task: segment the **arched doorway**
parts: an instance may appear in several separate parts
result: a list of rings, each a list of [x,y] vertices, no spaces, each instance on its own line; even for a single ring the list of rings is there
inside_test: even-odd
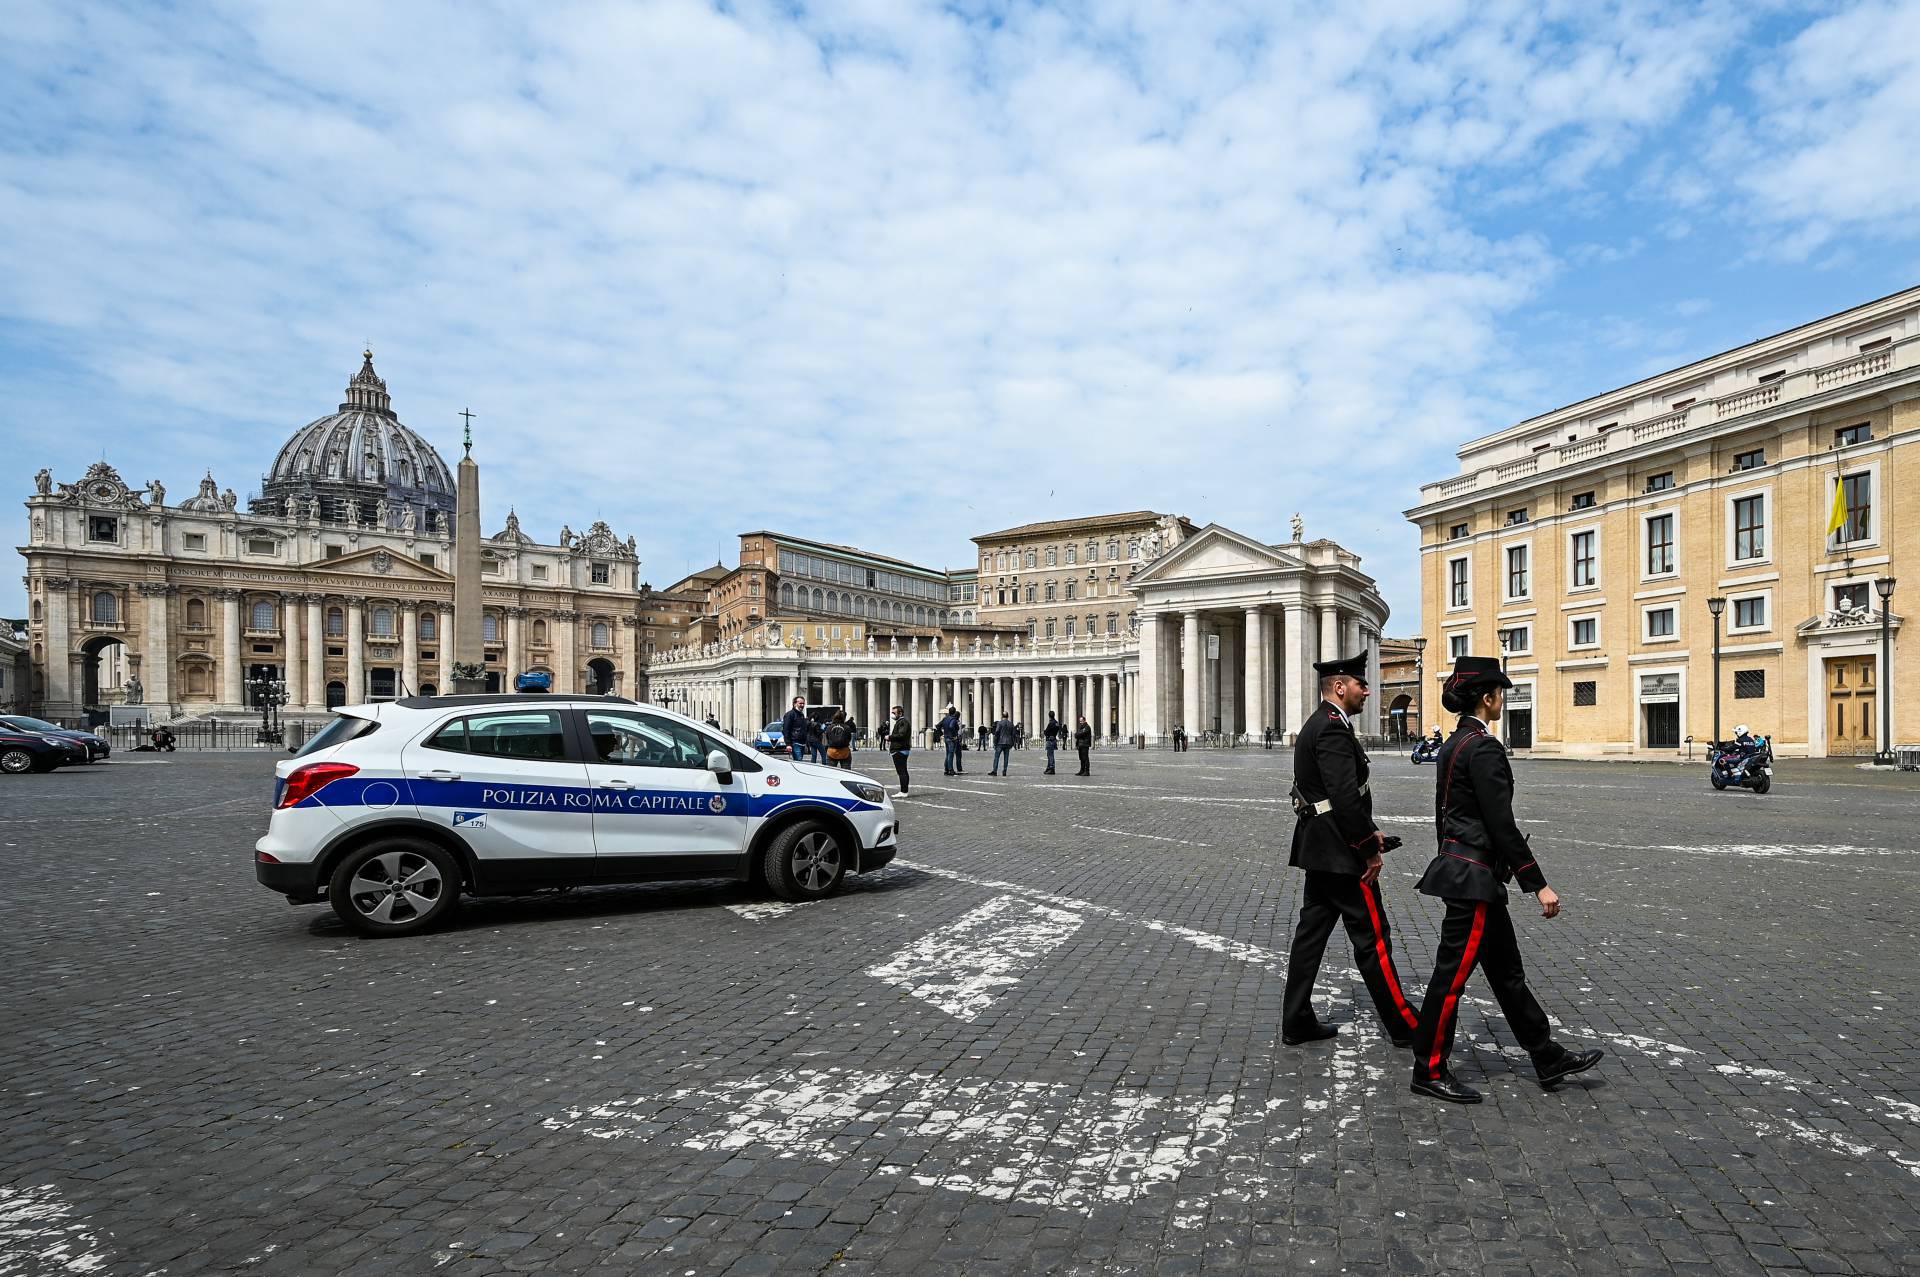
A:
[[[615,671],[612,662],[604,658],[597,658],[588,662],[587,667],[589,678],[589,691],[594,694],[603,695],[613,693],[615,682]]]
[[[437,688],[435,684],[430,682],[422,684],[419,694],[426,697],[432,697],[437,695]]]
[[[326,708],[335,710],[346,703],[346,687],[343,681],[334,680],[327,683],[326,690]]]
[[[102,709],[111,704],[124,702],[128,682],[133,677],[129,651],[121,639],[111,636],[97,636],[83,643],[82,705],[89,710]]]
[[[1412,695],[1403,693],[1394,699],[1388,711],[1390,728],[1396,740],[1405,741],[1420,729],[1420,724],[1416,721],[1410,721],[1412,713],[1411,705]]]

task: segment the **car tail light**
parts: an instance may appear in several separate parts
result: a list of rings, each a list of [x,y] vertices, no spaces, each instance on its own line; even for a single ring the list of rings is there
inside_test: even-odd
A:
[[[323,762],[301,766],[288,774],[275,809],[284,809],[293,807],[334,781],[355,775],[359,769],[354,765],[336,762]]]

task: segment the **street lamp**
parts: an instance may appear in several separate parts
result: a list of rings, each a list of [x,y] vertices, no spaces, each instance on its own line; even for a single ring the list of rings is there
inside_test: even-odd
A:
[[[1504,628],[1497,631],[1497,637],[1502,654],[1501,659],[1501,666],[1503,673],[1506,669],[1507,661],[1507,655],[1512,639],[1512,631]]]
[[[1707,607],[1713,618],[1714,630],[1713,648],[1714,708],[1713,744],[1716,749],[1721,739],[1721,619],[1726,607],[1726,599],[1720,595],[1707,599]]]
[[[249,679],[246,684],[261,712],[261,724],[256,736],[256,742],[260,744],[283,744],[283,735],[277,721],[277,708],[288,700],[287,689],[284,680],[262,674]]]
[[[1875,759],[1876,763],[1884,765],[1895,765],[1897,761],[1891,733],[1891,698],[1892,694],[1889,603],[1895,589],[1896,579],[1889,576],[1876,579],[1875,586],[1880,599],[1881,640],[1880,683],[1882,746]]]

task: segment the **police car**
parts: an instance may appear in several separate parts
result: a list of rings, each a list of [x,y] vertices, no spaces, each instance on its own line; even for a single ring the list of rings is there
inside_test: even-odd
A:
[[[344,708],[292,758],[279,763],[269,832],[256,843],[256,878],[295,904],[327,901],[348,925],[368,936],[401,935],[426,929],[445,919],[462,894],[493,895],[575,885],[725,877],[762,884],[783,900],[808,901],[833,893],[847,873],[871,872],[895,858],[901,827],[884,788],[855,773],[756,754],[690,718],[620,697],[489,694],[416,697]]]

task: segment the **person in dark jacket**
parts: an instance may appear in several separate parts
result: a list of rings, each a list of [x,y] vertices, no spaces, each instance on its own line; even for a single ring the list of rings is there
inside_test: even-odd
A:
[[[1057,716],[1053,711],[1049,711],[1047,723],[1043,731],[1046,750],[1046,763],[1044,774],[1055,774],[1056,763],[1055,758],[1058,743],[1067,733],[1067,729],[1058,721]]]
[[[944,743],[945,757],[945,776],[963,774],[963,741],[964,729],[957,706],[949,705],[937,728],[938,739]]]
[[[1090,776],[1090,751],[1093,741],[1093,732],[1084,715],[1078,715],[1073,735],[1073,739],[1080,765],[1077,776]]]
[[[1463,988],[1476,965],[1482,967],[1518,1044],[1528,1051],[1542,1086],[1551,1089],[1568,1076],[1593,1068],[1604,1055],[1598,1048],[1574,1053],[1552,1040],[1550,1021],[1528,987],[1507,905],[1506,882],[1517,879],[1523,892],[1537,895],[1545,919],[1560,914],[1560,898],[1549,885],[1512,813],[1513,777],[1506,749],[1487,729],[1503,712],[1505,690],[1513,685],[1495,657],[1461,656],[1442,689],[1442,705],[1461,717],[1436,759],[1436,820],[1439,849],[1417,886],[1422,893],[1443,898],[1447,904],[1434,966],[1414,1043],[1413,1093],[1455,1103],[1478,1103],[1482,1096],[1454,1078],[1448,1062]]]
[[[983,721],[978,727],[978,747],[983,753],[988,747],[991,731],[990,725]]]
[[[851,770],[852,765],[852,750],[853,736],[845,711],[837,711],[822,733],[822,741],[826,750],[827,765]]]
[[[892,709],[893,717],[887,729],[886,746],[892,757],[900,783],[899,796],[906,796],[910,791],[910,785],[907,762],[912,746],[912,728],[903,707],[896,705]]]
[[[781,720],[782,740],[788,749],[790,758],[795,761],[804,761],[809,753],[812,725],[805,712],[806,698],[802,696],[794,698],[790,709]]]
[[[1390,930],[1377,885],[1384,854],[1400,844],[1382,833],[1373,822],[1367,758],[1352,729],[1350,716],[1360,710],[1369,695],[1365,653],[1345,660],[1316,663],[1322,700],[1296,734],[1293,798],[1297,819],[1288,863],[1306,872],[1303,901],[1289,959],[1281,1025],[1282,1043],[1291,1046],[1331,1038],[1339,1031],[1319,1021],[1310,1002],[1323,951],[1336,920],[1344,921],[1359,970],[1390,1040],[1398,1047],[1412,1044],[1419,1014],[1407,1001],[1393,959]]]
[[[1018,729],[1007,713],[1003,712],[999,720],[993,725],[992,734],[993,748],[993,769],[989,774],[1010,775],[1011,753],[1018,740]]]

